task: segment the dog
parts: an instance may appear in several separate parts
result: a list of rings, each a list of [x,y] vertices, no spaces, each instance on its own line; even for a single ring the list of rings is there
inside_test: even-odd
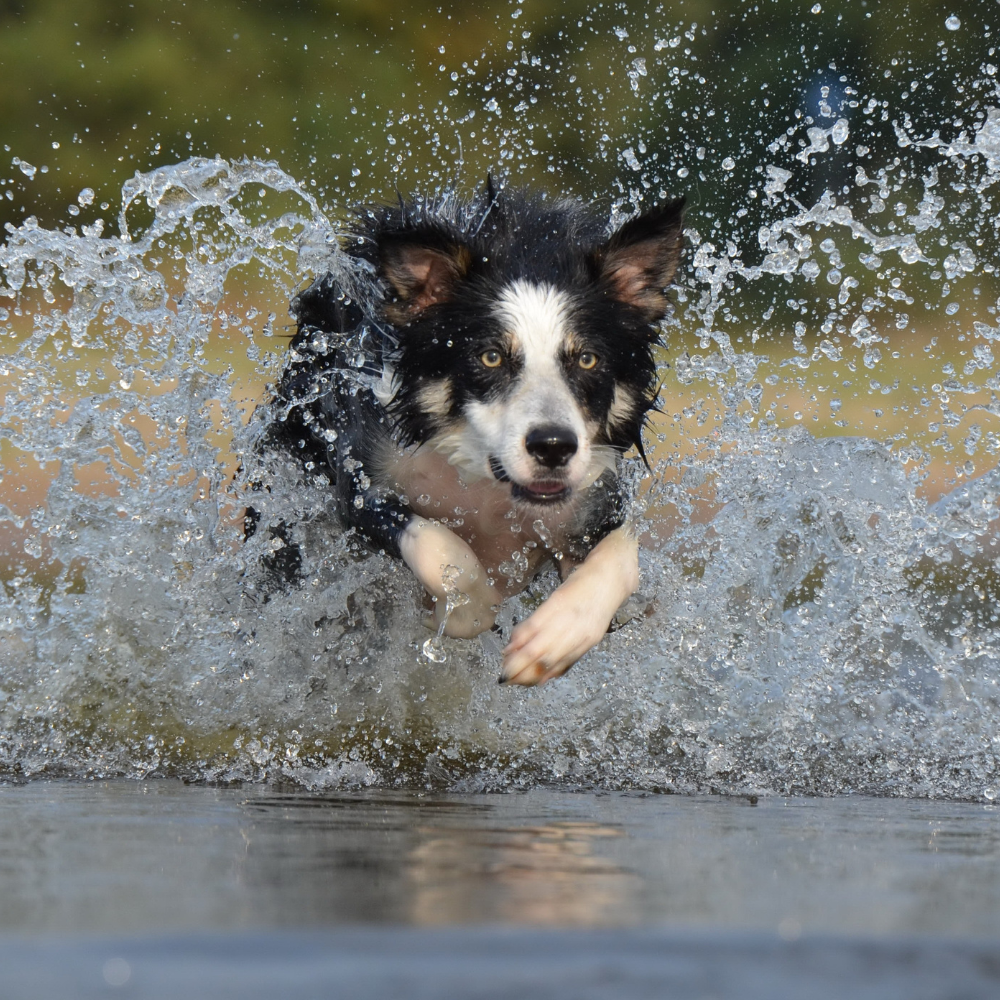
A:
[[[621,467],[624,453],[634,446],[645,460],[641,434],[658,392],[653,348],[660,342],[659,324],[671,308],[667,295],[681,256],[683,199],[665,201],[610,231],[602,218],[585,205],[495,184],[492,180],[473,198],[417,199],[359,210],[341,245],[351,262],[350,275],[320,277],[292,301],[297,328],[283,373],[275,387],[268,444],[293,454],[310,475],[328,477],[342,520],[375,547],[405,561],[434,603],[434,621],[445,635],[469,639],[493,627],[502,600],[526,587],[545,559],[555,560],[562,583],[530,616],[515,627],[504,651],[499,682],[536,686],[564,673],[605,635],[617,610],[638,588],[638,542],[629,521]],[[283,556],[293,572],[297,553],[290,545]]]

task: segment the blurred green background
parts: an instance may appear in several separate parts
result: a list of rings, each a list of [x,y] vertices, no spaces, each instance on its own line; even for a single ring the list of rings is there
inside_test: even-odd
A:
[[[703,169],[671,185],[708,204],[743,181],[741,153],[782,131],[797,107],[814,112],[824,83],[842,92],[842,76],[861,93],[894,98],[893,116],[908,112],[917,124],[939,124],[940,110],[951,108],[987,53],[992,22],[1000,23],[998,4],[984,0],[854,0],[846,4],[792,0],[680,0],[674,3],[607,3],[480,0],[477,4],[365,0],[0,0],[0,135],[4,147],[2,221],[17,222],[32,213],[45,225],[70,221],[66,212],[84,186],[115,208],[121,182],[138,171],[196,154],[274,158],[294,176],[309,179],[330,203],[350,202],[354,195],[391,197],[394,188],[426,184],[431,166],[472,178],[501,163],[551,187],[585,196],[608,194],[623,170],[622,151],[641,141],[674,169],[701,147],[704,164],[736,159],[730,176]],[[880,121],[866,139],[875,156],[896,146],[892,125]],[[10,162],[13,156],[39,169],[31,181]],[[832,179],[818,170],[805,182],[819,188]],[[945,30],[947,17],[960,17],[962,31]],[[919,69],[920,88],[909,92],[914,68]]]

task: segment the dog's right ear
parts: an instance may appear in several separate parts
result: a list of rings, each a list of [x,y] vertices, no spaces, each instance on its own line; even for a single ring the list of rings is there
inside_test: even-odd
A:
[[[605,247],[596,253],[597,268],[611,295],[618,300],[639,310],[647,321],[653,322],[665,316],[669,304],[664,290],[672,281],[680,260],[683,241],[682,227],[684,199],[678,199],[659,206],[625,223],[612,236]]]
[[[451,297],[455,286],[467,273],[471,262],[471,252],[463,245],[445,242],[422,242],[415,233],[411,239],[383,239],[379,245],[381,270],[392,291],[393,299],[387,307],[387,312],[395,323],[409,321],[433,306],[446,301]]]

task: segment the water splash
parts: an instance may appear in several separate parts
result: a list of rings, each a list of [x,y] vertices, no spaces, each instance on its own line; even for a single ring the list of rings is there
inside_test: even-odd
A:
[[[998,478],[993,459],[1000,446],[993,340],[997,339],[993,190],[1000,173],[999,109],[983,101],[993,77],[985,68],[949,138],[896,116],[896,155],[880,164],[866,159],[866,130],[887,116],[888,100],[851,89],[820,94],[820,110],[717,166],[735,186],[750,177],[727,232],[720,205],[705,205],[690,214],[691,255],[664,356],[664,413],[652,427],[654,471],[644,474],[636,508],[645,525],[641,593],[620,615],[621,627],[565,678],[536,692],[495,685],[501,638],[425,640],[423,597],[409,572],[339,531],[325,484],[303,479],[291,463],[258,468],[253,446],[263,422],[250,416],[280,369],[288,300],[308,278],[332,270],[349,289],[362,289],[338,246],[336,217],[275,163],[197,158],[139,175],[124,186],[116,236],[103,224],[49,231],[30,218],[10,231],[0,253],[3,354],[0,667],[0,777],[178,774],[196,780],[294,780],[312,788],[349,783],[511,789],[541,782],[618,788],[932,795],[995,799],[998,785]],[[639,133],[624,149],[619,217],[657,191],[667,175]],[[504,635],[556,584],[551,570],[500,611]],[[302,556],[303,587],[282,590],[267,575],[292,541]],[[710,153],[681,143],[670,186],[711,167]],[[650,101],[655,58],[630,55],[629,91]],[[242,509],[250,501],[262,518],[256,535],[242,543]],[[681,67],[680,30],[653,50]],[[808,197],[815,178],[839,177]]]
[[[446,598],[445,612],[437,628],[435,635],[424,642],[421,648],[425,657],[433,663],[442,663],[447,661],[447,652],[443,646],[442,641],[449,618],[456,609],[469,603],[470,597],[458,589],[458,582],[462,572],[457,566],[444,566],[442,572],[442,583]]]

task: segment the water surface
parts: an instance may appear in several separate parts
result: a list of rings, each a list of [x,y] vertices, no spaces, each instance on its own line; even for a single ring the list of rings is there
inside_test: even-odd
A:
[[[550,792],[486,795],[393,791],[315,794],[266,788],[220,789],[160,781],[31,784],[0,788],[0,995],[6,1000],[89,998],[255,1000],[279,996],[377,998],[604,1000],[672,996],[742,1000],[992,998],[1000,988],[1000,824],[994,806],[860,797],[759,799]]]
[[[129,933],[356,924],[431,926],[654,927],[766,932],[790,939],[812,934],[881,935],[928,934],[970,938],[1000,936],[1000,812],[981,805],[863,798],[742,798],[573,794],[541,791],[504,795],[463,795],[398,791],[326,795],[271,790],[191,787],[176,781],[37,783],[0,789],[0,931]]]

